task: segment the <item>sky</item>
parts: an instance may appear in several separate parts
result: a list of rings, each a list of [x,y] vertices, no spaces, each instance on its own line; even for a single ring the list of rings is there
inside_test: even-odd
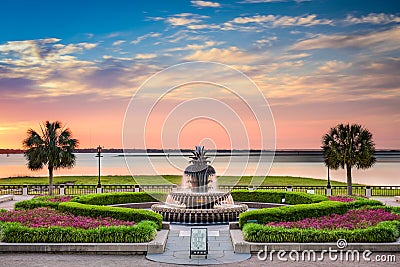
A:
[[[339,123],[358,123],[371,130],[377,149],[400,149],[400,2],[391,0],[296,0],[178,1],[110,1],[44,0],[40,1],[2,0],[0,13],[0,148],[20,148],[29,128],[39,130],[41,122],[58,120],[70,128],[75,138],[79,139],[81,148],[95,147],[100,144],[106,148],[120,148],[124,146],[145,148],[192,148],[199,143],[218,148],[260,148],[275,146],[279,149],[320,149],[322,135]],[[213,67],[164,70],[174,65],[196,61],[223,64],[227,67],[221,73]],[[215,83],[183,85],[179,83],[189,77]],[[237,91],[217,86],[229,82],[230,86],[243,85]],[[263,136],[262,120],[270,120],[264,126],[271,135]],[[147,118],[145,125],[130,120],[131,116],[137,119]],[[160,95],[168,86],[178,87],[165,95]],[[242,94],[246,94],[252,102],[243,104]],[[245,83],[246,78],[254,82],[256,89]],[[154,105],[150,112],[144,108],[145,103]],[[123,143],[122,134],[133,142]],[[165,144],[163,135],[174,141]],[[270,116],[257,116],[263,111]],[[135,132],[142,132],[137,138]]]

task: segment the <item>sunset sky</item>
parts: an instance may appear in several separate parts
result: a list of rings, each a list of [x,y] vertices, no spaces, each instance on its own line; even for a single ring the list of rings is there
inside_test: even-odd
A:
[[[276,148],[281,149],[320,148],[322,135],[338,123],[360,123],[371,131],[378,149],[400,149],[400,2],[391,0],[248,0],[226,1],[107,1],[103,0],[91,1],[65,0],[55,1],[3,0],[0,4],[0,148],[21,148],[28,127],[39,130],[39,122],[58,120],[66,124],[80,142],[80,148],[95,147],[100,144],[107,148],[121,148],[124,117],[131,99],[145,81],[158,72],[176,64],[195,61],[208,61],[225,64],[247,75],[256,85],[269,104],[276,127]],[[150,126],[130,124],[132,131],[142,131],[146,126],[146,148],[162,147],[159,129],[168,122],[170,128],[163,133],[172,136],[181,148],[193,148],[200,140],[209,140],[216,148],[259,148],[261,140],[257,120],[250,114],[252,108],[241,107],[229,91],[213,86],[189,85],[171,93],[160,101],[158,108],[149,118]],[[142,118],[148,116],[148,112],[140,108],[143,103],[157,100],[163,88],[181,80],[181,71],[169,72],[157,83],[158,89],[144,88],[140,91],[141,103],[133,101],[135,116]],[[195,108],[196,112],[179,111],[176,107],[193,99],[198,100],[199,106],[207,109],[204,98],[209,98],[209,110],[203,114],[201,108]],[[210,70],[209,80],[223,79],[239,85],[240,79]],[[226,101],[225,105],[213,106],[215,100]],[[247,87],[242,86],[243,93],[253,94]],[[234,143],[229,138],[236,135],[240,142]],[[202,118],[216,113],[216,118],[206,119]],[[142,146],[139,142],[130,146],[138,148]],[[195,76],[197,71],[185,72]],[[254,92],[254,100],[261,98]]]

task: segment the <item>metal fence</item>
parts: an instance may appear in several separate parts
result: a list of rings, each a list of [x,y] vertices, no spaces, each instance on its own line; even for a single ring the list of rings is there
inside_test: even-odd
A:
[[[219,185],[219,189],[226,191],[243,189],[246,190],[255,190],[259,189],[266,190],[277,190],[299,192],[306,192],[315,194],[326,195],[326,186],[257,186],[257,187],[237,185]],[[173,184],[167,185],[102,185],[101,192],[136,192],[140,191],[153,192],[161,192],[168,193],[179,187]],[[0,195],[6,195],[10,194],[15,195],[44,195],[48,194],[48,185],[0,185]],[[75,185],[67,184],[65,185],[54,185],[54,194],[75,195],[97,193],[97,185]],[[371,196],[400,196],[400,186],[371,186]],[[347,195],[347,186],[332,186],[332,195]],[[366,195],[366,186],[353,186],[353,195]]]

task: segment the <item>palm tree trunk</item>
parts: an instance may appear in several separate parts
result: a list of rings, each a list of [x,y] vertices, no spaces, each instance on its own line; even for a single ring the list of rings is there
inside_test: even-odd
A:
[[[49,195],[52,196],[53,194],[53,167],[51,166],[48,167],[49,173]]]
[[[352,180],[351,167],[348,165],[346,165],[347,181],[347,187],[348,195],[352,196]]]

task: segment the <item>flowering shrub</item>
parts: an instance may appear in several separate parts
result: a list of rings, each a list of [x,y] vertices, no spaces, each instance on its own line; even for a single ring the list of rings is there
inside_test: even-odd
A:
[[[73,197],[74,196],[56,196],[58,197],[47,198],[46,201],[55,202],[66,202],[70,201]]]
[[[33,209],[41,207],[47,207],[57,209],[59,204],[64,202],[68,202],[74,197],[72,196],[35,196],[35,197],[29,200],[20,201],[15,204],[15,208],[16,210],[25,209]]]
[[[329,200],[333,201],[346,202],[354,202],[355,200],[355,198],[350,196],[332,196],[328,198],[330,199]]]
[[[108,218],[95,218],[80,216],[76,216],[69,213],[63,213],[59,211],[53,209],[47,208],[35,208],[37,209],[24,210],[20,210],[5,212],[0,213],[0,221],[7,222],[17,222],[24,226],[33,227],[33,228],[42,227],[60,226],[61,227],[71,227],[83,229],[95,228],[103,226],[118,226],[122,225],[127,226],[133,226],[135,223],[115,219],[107,217]]]
[[[317,218],[307,218],[299,221],[291,222],[271,222],[265,225],[267,226],[271,226],[289,228],[297,228],[304,229],[309,228],[330,230],[339,229],[361,229],[366,228],[377,225],[379,222],[386,221],[391,221],[396,220],[400,221],[400,214],[394,214],[389,212],[382,209],[360,209],[358,210],[348,210],[344,215],[333,214]]]

